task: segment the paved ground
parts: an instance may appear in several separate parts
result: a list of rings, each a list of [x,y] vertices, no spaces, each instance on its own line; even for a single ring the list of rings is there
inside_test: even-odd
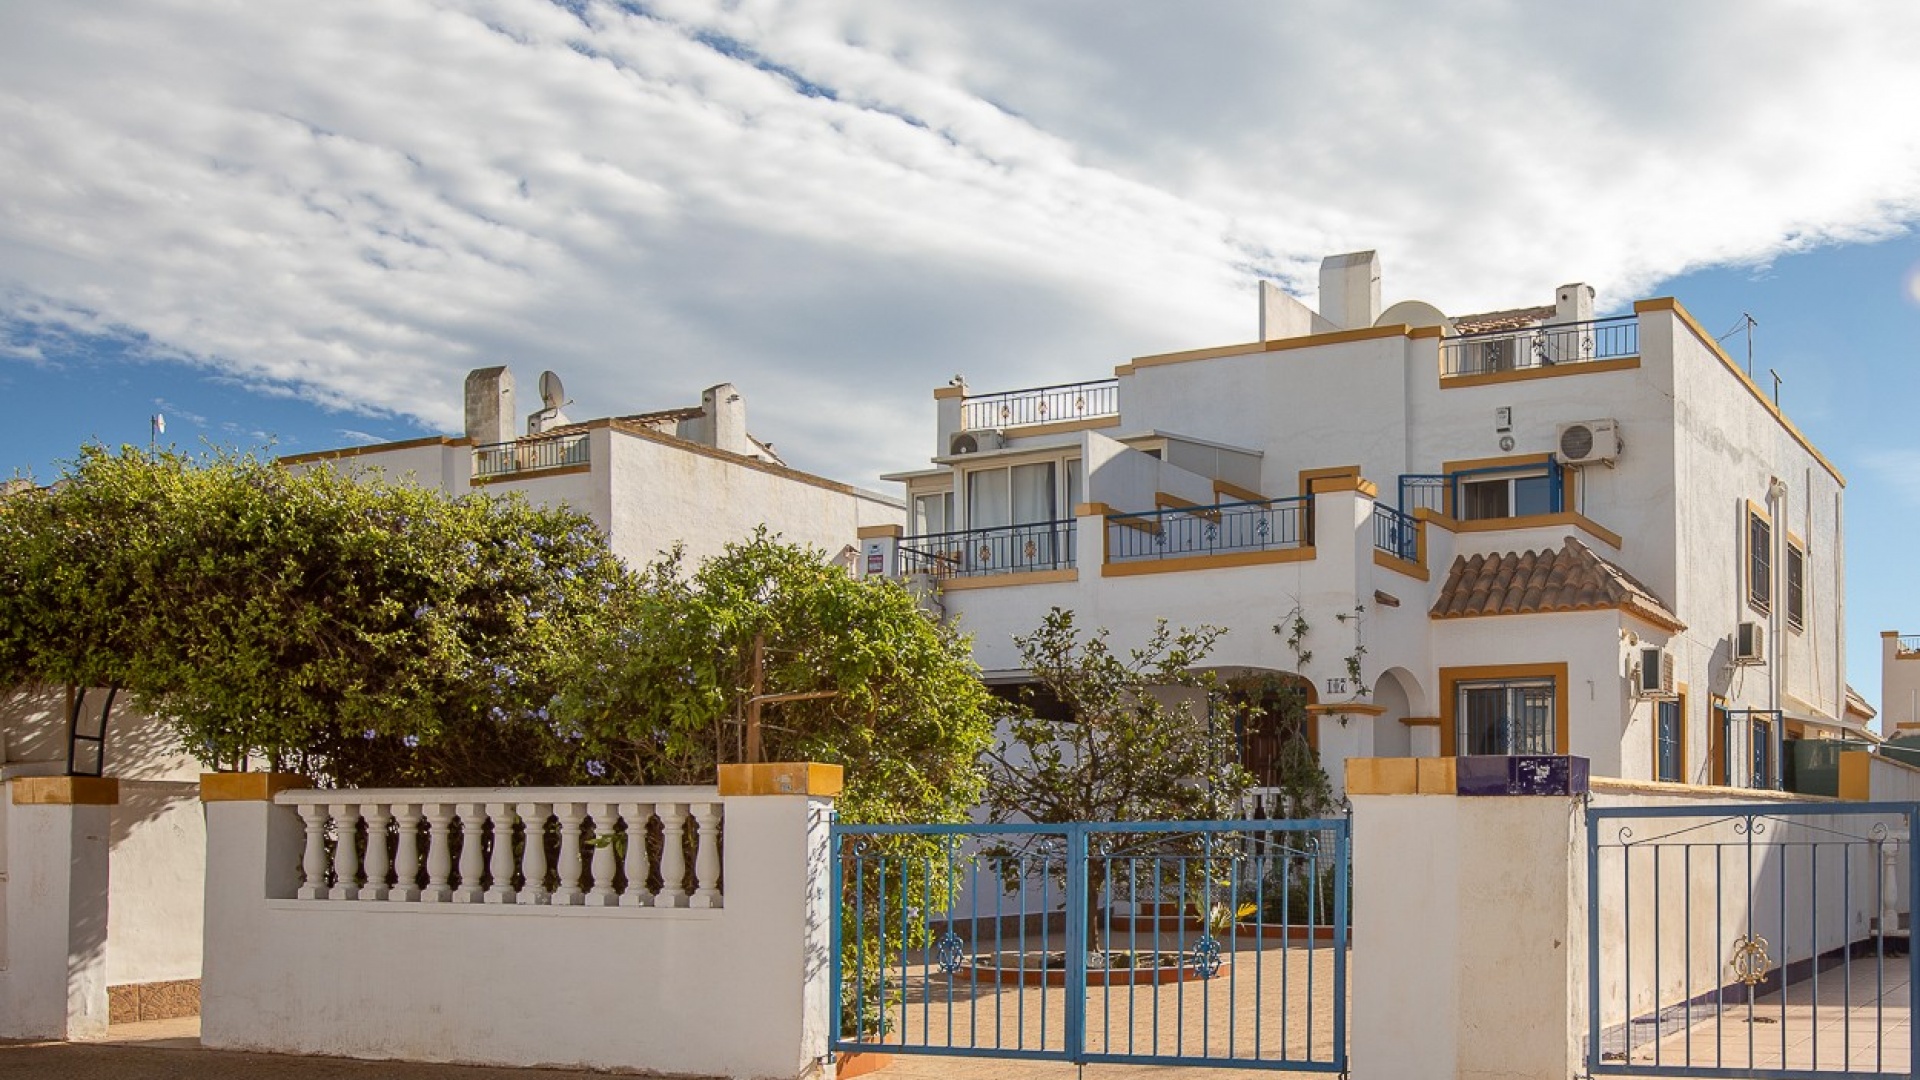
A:
[[[1662,1016],[1657,1040],[1649,1024],[1636,1025],[1633,1062],[1743,1069],[1792,1069],[1907,1074],[1912,1034],[1906,957],[1880,967],[1870,960],[1855,960],[1849,968],[1836,968],[1757,999],[1751,1004],[1729,1000],[1723,1008],[1695,1005],[1692,1016]]]
[[[198,1020],[116,1025],[105,1040],[75,1043],[0,1042],[0,1080],[310,1080],[607,1080],[609,1073],[566,1070],[492,1068],[228,1052],[202,1049],[198,1045]]]

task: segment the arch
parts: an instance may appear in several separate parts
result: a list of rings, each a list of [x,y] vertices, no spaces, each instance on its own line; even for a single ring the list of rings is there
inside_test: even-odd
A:
[[[1424,702],[1417,679],[1405,668],[1390,668],[1376,679],[1373,697],[1375,703],[1387,710],[1374,718],[1373,752],[1376,756],[1389,757],[1414,756],[1414,742],[1411,729],[1402,721],[1411,716],[1422,715]]]
[[[1396,325],[1406,325],[1410,327],[1441,327],[1446,336],[1453,336],[1457,333],[1452,322],[1436,307],[1423,301],[1413,300],[1402,300],[1388,307],[1375,322],[1376,327]]]
[[[1252,774],[1255,787],[1275,787],[1283,753],[1290,741],[1303,741],[1317,760],[1319,752],[1316,726],[1306,707],[1318,701],[1312,681],[1292,672],[1243,668],[1236,674],[1223,676],[1217,700],[1221,711],[1232,719],[1241,765]]]

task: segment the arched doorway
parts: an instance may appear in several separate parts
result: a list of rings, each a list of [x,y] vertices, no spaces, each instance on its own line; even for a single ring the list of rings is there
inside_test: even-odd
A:
[[[1331,789],[1319,762],[1317,731],[1308,707],[1318,700],[1310,680],[1289,672],[1253,671],[1225,679],[1217,699],[1219,710],[1231,718],[1240,762],[1253,779],[1245,808],[1248,816],[1262,818],[1318,816],[1331,805]]]

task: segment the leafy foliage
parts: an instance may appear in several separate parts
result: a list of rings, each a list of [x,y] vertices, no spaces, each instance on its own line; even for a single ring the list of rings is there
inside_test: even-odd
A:
[[[630,783],[709,783],[717,763],[741,760],[754,641],[764,642],[764,695],[828,692],[833,696],[763,706],[764,753],[768,760],[810,760],[842,764],[848,780],[839,808],[844,820],[871,823],[957,820],[978,800],[982,782],[977,760],[990,741],[996,700],[981,686],[966,640],[918,609],[909,593],[893,581],[851,578],[815,550],[780,542],[763,530],[687,573],[677,552],[649,568],[595,632],[577,639],[555,716],[563,739],[611,781]]]
[[[1210,675],[1198,669],[1222,631],[1212,627],[1172,630],[1161,620],[1145,645],[1124,654],[1113,651],[1104,627],[1081,636],[1072,612],[1054,608],[1034,632],[1014,639],[1037,684],[1028,701],[1049,703],[1011,719],[1007,737],[989,754],[988,812],[994,821],[1024,819],[1041,822],[1213,819],[1231,812],[1249,779],[1238,764],[1231,726],[1214,724],[1194,704],[1211,685]],[[1184,687],[1203,691],[1169,704],[1166,698]]]
[[[590,522],[570,512],[475,496],[465,498],[322,468],[297,473],[250,456],[216,452],[207,458],[85,447],[60,484],[8,497],[0,508],[0,680],[121,686],[144,710],[171,718],[187,748],[209,764],[228,764],[258,752],[346,783],[499,783],[550,778],[545,715],[563,645],[595,624],[631,581]]]

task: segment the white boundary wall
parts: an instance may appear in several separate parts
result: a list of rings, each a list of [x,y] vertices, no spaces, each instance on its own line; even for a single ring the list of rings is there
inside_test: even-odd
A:
[[[826,1050],[828,1014],[828,825],[832,800],[813,796],[717,797],[709,787],[703,801],[722,805],[724,906],[712,908],[332,899],[298,899],[307,840],[298,805],[318,796],[347,805],[393,793],[284,793],[275,801],[208,801],[208,861],[201,1042],[208,1047],[431,1061],[614,1068],[739,1077],[794,1077],[815,1073]],[[581,788],[557,792],[406,792],[413,804],[690,801],[686,789]]]

